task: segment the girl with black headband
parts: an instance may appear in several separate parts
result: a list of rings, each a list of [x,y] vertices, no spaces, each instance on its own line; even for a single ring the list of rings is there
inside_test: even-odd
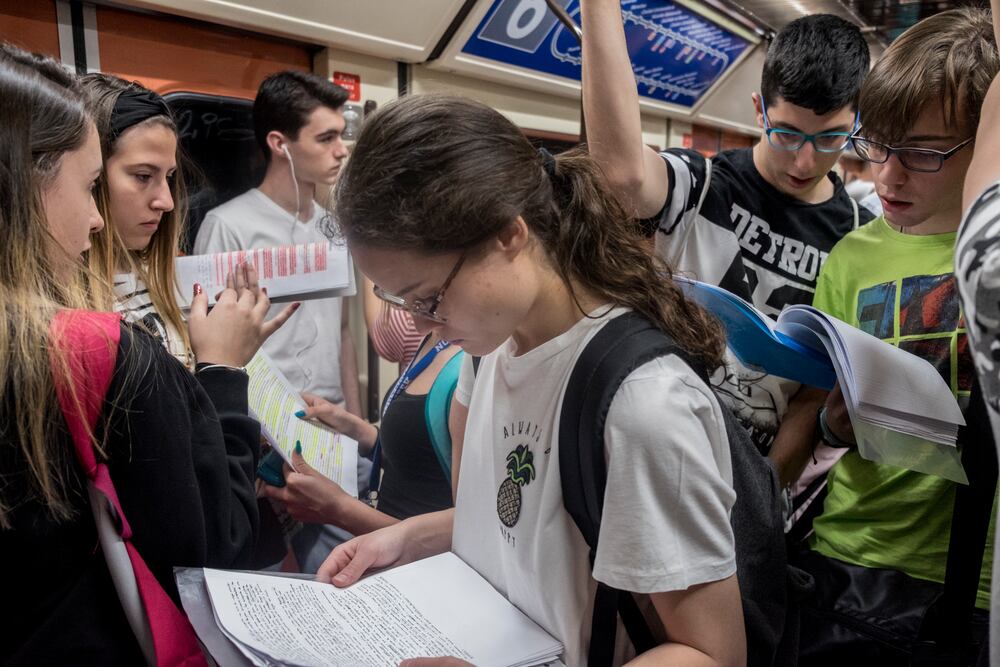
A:
[[[187,199],[179,156],[177,127],[163,98],[135,82],[128,82],[108,74],[90,74],[81,78],[82,85],[93,101],[93,111],[101,140],[106,169],[98,183],[96,196],[99,208],[107,224],[102,232],[95,235],[89,257],[90,268],[98,279],[91,282],[97,306],[121,311],[129,321],[139,323],[166,346],[175,357],[190,366],[192,358],[186,325],[176,299],[174,262],[186,213]],[[113,285],[114,294],[107,291],[107,285]]]
[[[742,664],[745,660],[744,630],[729,515],[735,496],[724,414],[711,389],[678,355],[660,356],[630,372],[616,394],[606,420],[607,484],[595,561],[589,561],[588,548],[564,506],[561,486],[559,413],[575,365],[586,345],[627,314],[672,337],[688,357],[708,369],[720,366],[725,343],[720,328],[663,275],[667,268],[647,252],[635,221],[607,190],[601,173],[584,150],[554,156],[536,151],[518,128],[496,111],[468,99],[417,95],[394,101],[368,119],[335,190],[336,217],[358,268],[376,284],[380,298],[411,313],[419,332],[432,332],[482,358],[476,371],[471,360],[463,365],[451,413],[456,435],[453,450],[460,452],[455,509],[414,517],[336,547],[319,571],[319,578],[343,587],[371,568],[390,567],[451,549],[565,646],[564,662],[571,667],[586,664],[591,623],[586,614],[599,582],[639,595],[667,632],[636,664]],[[614,665],[632,657],[622,630]],[[436,658],[423,664],[463,664]]]
[[[101,141],[105,170],[97,185],[96,200],[107,225],[102,232],[95,234],[89,256],[91,288],[97,307],[118,310],[127,320],[143,327],[179,360],[193,370],[194,357],[189,344],[188,327],[176,302],[174,261],[178,253],[178,241],[186,219],[187,198],[178,143],[178,129],[163,97],[135,82],[129,82],[108,74],[94,73],[80,78],[85,91],[89,94]],[[254,567],[278,559],[286,546],[270,504],[261,501],[262,531],[254,551]]]

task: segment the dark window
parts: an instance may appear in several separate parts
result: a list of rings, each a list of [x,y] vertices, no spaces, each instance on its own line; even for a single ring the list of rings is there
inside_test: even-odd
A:
[[[182,252],[189,253],[204,215],[211,209],[259,184],[264,174],[264,160],[254,138],[252,123],[252,100],[185,92],[175,92],[163,96],[177,119],[181,145],[189,165],[186,175],[189,198],[188,226],[180,242]]]

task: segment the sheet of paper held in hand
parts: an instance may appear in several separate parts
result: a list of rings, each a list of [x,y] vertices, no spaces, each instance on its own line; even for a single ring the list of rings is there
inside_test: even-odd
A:
[[[323,242],[180,257],[175,260],[178,288],[178,303],[184,308],[190,308],[194,283],[199,283],[213,305],[216,295],[224,289],[227,275],[243,262],[250,262],[257,271],[260,285],[267,288],[269,298],[276,303],[298,300],[354,295],[355,291],[353,269],[348,251],[344,244]]]
[[[256,664],[271,664],[339,667],[394,666],[407,657],[456,656],[479,666],[524,667],[550,662],[562,652],[562,645],[529,619],[453,553],[446,553],[367,577],[349,588],[339,589],[329,584],[262,575],[205,569],[205,581],[218,625],[233,643]]]
[[[322,474],[337,483],[345,492],[356,497],[358,493],[357,466],[358,446],[356,441],[341,434],[296,417],[294,413],[305,408],[305,404],[289,382],[272,363],[265,353],[259,351],[246,367],[250,377],[248,392],[250,412],[261,424],[263,436],[281,455],[290,464],[296,441],[301,443],[302,455],[306,462]]]

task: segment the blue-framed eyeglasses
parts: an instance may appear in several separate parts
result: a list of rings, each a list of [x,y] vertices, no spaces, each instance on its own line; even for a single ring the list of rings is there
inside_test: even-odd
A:
[[[808,134],[797,131],[771,127],[763,97],[760,97],[766,135],[768,142],[771,146],[779,150],[794,151],[798,150],[804,146],[806,142],[810,142],[816,151],[826,153],[834,153],[843,151],[850,143],[853,133],[859,128],[859,114],[855,115],[852,132],[823,132],[816,134]]]

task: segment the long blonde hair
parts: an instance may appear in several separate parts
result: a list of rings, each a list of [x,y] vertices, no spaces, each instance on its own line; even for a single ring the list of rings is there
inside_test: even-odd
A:
[[[43,187],[57,174],[63,155],[81,147],[92,124],[82,94],[74,78],[55,62],[5,44],[0,45],[0,237],[0,307],[3,311],[0,333],[0,420],[4,427],[3,441],[20,445],[16,450],[3,452],[3,461],[13,463],[15,470],[5,469],[0,487],[0,527],[10,527],[9,515],[15,504],[36,499],[58,520],[72,515],[67,498],[67,472],[73,464],[64,431],[54,387],[53,372],[65,372],[66,364],[49,342],[49,323],[60,309],[86,307],[87,299],[81,284],[58,274],[49,256],[55,241],[48,228],[42,198]],[[20,487],[10,482],[21,473],[21,459],[27,474],[27,497],[11,494]]]
[[[111,309],[117,299],[110,288],[114,274],[124,267],[146,283],[155,311],[169,323],[180,337],[189,358],[193,359],[186,324],[176,298],[176,283],[175,260],[187,210],[187,197],[182,168],[183,158],[178,147],[177,168],[170,189],[175,208],[162,216],[160,225],[147,247],[141,250],[130,250],[125,244],[112,217],[110,196],[106,173],[99,179],[95,198],[100,212],[106,223],[104,229],[93,237],[89,258],[90,269],[97,279],[90,279],[95,308]],[[80,78],[81,84],[89,96],[95,120],[101,139],[102,152],[105,163],[114,154],[116,138],[112,136],[111,127],[114,106],[123,92],[152,92],[136,82],[130,82],[107,74],[93,73]],[[158,124],[178,134],[177,126],[170,116],[158,114],[133,127]]]

